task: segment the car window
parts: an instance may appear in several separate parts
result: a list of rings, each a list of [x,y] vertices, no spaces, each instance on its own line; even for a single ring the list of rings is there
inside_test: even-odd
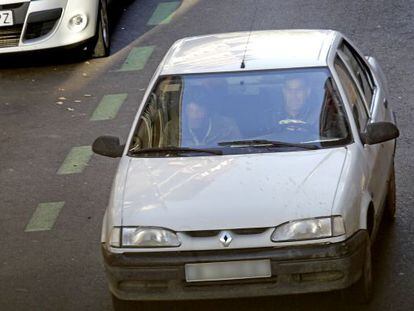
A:
[[[359,131],[362,132],[365,128],[369,118],[362,98],[359,92],[355,83],[345,65],[341,59],[338,56],[335,60],[334,65],[342,85],[346,94],[346,96],[351,107],[353,115]]]
[[[343,145],[351,138],[344,108],[336,94],[328,68],[301,69],[207,74],[201,74],[161,77],[152,92],[139,119],[129,150],[133,152],[143,149],[175,147],[220,149],[223,154],[261,152],[277,152],[276,148],[232,148],[223,146],[223,142],[246,140],[267,140],[299,144],[316,144],[320,148]]]
[[[343,60],[347,63],[364,95],[367,104],[369,108],[371,107],[373,94],[373,83],[369,69],[366,65],[361,59],[358,53],[348,44],[344,41],[339,49],[343,52]]]
[[[140,117],[139,124],[133,138],[132,145],[132,149],[143,149],[163,146],[165,142],[164,134],[168,125],[170,131],[174,133],[179,133],[179,122],[181,91],[183,83],[181,78],[177,76],[162,78],[155,89],[150,95],[147,101],[144,111]]]

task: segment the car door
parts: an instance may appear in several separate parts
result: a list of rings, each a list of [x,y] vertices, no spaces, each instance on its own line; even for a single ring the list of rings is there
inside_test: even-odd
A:
[[[338,54],[334,62],[334,66],[343,88],[355,122],[355,123],[361,138],[367,126],[370,121],[370,116],[362,95],[358,88],[357,84],[347,66],[338,53]],[[380,211],[378,207],[380,202],[375,194],[377,193],[380,183],[378,179],[380,178],[380,173],[376,169],[379,164],[379,153],[380,149],[378,145],[367,146],[360,145],[359,151],[362,158],[360,164],[362,170],[365,177],[363,180],[365,181],[361,191],[368,191],[374,203],[375,212],[378,216]]]
[[[356,104],[367,119],[367,122],[358,126],[359,133],[364,133],[368,124],[374,122],[384,121],[386,112],[383,110],[387,106],[384,101],[384,92],[378,86],[378,81],[374,79],[373,75],[365,61],[346,41],[343,41],[338,50],[337,70],[342,71],[342,81],[348,81],[349,87],[348,92],[354,92],[357,99]],[[361,146],[361,150],[366,170],[366,187],[371,197],[374,204],[376,220],[375,225],[373,229],[374,235],[377,230],[382,211],[383,203],[386,194],[390,165],[392,162],[392,153],[388,147],[387,143],[372,145],[365,145]]]
[[[367,64],[364,58],[348,41],[344,40],[340,46],[338,53],[343,60],[354,80],[363,99],[372,123],[376,122],[389,121],[390,110],[385,94],[384,85],[380,79],[370,68],[369,64]],[[387,182],[393,159],[394,147],[394,141],[373,145],[365,145],[364,149],[367,159],[373,170],[371,185],[372,187],[374,203],[376,208],[382,208],[385,197]]]

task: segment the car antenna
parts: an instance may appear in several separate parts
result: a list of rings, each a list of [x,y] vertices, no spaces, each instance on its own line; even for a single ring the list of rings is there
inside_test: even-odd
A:
[[[257,0],[255,3],[255,10],[252,21],[250,27],[249,35],[247,40],[244,52],[243,57],[241,64],[241,69],[245,69],[246,65],[245,61],[248,45],[249,44],[251,35],[253,28],[257,13],[258,7]]]

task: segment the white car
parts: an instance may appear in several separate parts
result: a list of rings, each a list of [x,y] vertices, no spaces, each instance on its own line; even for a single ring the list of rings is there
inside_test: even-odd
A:
[[[338,32],[326,30],[279,30],[210,35],[181,39],[173,45],[158,68],[145,95],[126,145],[121,145],[118,138],[103,135],[94,142],[93,149],[98,154],[121,158],[103,223],[102,250],[115,309],[127,308],[131,301],[220,298],[317,292],[343,289],[354,301],[369,302],[372,288],[371,265],[371,244],[376,235],[383,213],[392,219],[395,213],[394,152],[399,133],[389,104],[385,78],[374,57],[364,57],[350,41]]]
[[[92,56],[97,57],[104,57],[109,55],[110,51],[110,42],[107,10],[108,0],[0,0],[0,54],[31,51],[47,49],[59,47],[86,47]]]

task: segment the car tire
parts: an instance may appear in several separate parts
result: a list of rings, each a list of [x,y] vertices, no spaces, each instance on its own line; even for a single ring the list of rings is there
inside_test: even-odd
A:
[[[110,55],[110,48],[111,44],[110,37],[110,33],[107,2],[106,0],[101,0],[100,2],[95,36],[91,42],[91,47],[92,57],[97,58],[106,57]]]
[[[113,310],[116,311],[128,311],[137,310],[138,308],[138,302],[132,301],[122,300],[118,298],[114,295],[112,293],[112,298]]]
[[[396,187],[395,176],[395,172],[394,163],[392,166],[389,183],[388,182],[388,187],[387,194],[385,202],[385,208],[384,212],[385,218],[387,221],[391,222],[395,220],[396,212]]]
[[[345,303],[354,305],[355,304],[361,305],[367,304],[372,300],[373,292],[372,269],[371,243],[371,242],[369,237],[367,242],[364,260],[364,264],[362,270],[362,274],[359,280],[355,283],[342,291],[342,297]]]

